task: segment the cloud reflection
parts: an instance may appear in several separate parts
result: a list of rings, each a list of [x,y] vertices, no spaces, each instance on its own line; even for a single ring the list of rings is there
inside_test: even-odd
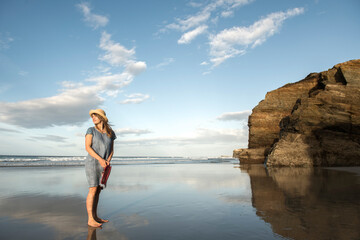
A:
[[[35,223],[40,225],[44,225],[56,232],[60,239],[67,237],[70,238],[75,236],[84,231],[84,226],[86,226],[87,218],[84,206],[84,199],[76,196],[63,197],[46,195],[25,194],[23,195],[18,195],[0,200],[0,216],[23,221],[25,223]]]

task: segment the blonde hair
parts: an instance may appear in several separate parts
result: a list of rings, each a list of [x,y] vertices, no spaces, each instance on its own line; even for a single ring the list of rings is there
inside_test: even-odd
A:
[[[96,113],[92,113],[97,116],[103,124],[103,126],[108,137],[111,138],[113,134],[112,128],[111,127],[109,123],[100,115]],[[95,124],[95,126],[100,132],[100,128],[99,130],[98,128]]]

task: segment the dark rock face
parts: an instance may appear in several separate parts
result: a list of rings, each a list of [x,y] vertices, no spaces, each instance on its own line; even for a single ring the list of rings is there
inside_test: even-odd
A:
[[[311,74],[303,80],[293,84],[288,84],[267,94],[264,100],[255,107],[249,119],[249,149],[235,150],[233,155],[239,158],[242,163],[257,163],[266,161],[267,166],[340,166],[360,165],[360,60],[352,60],[335,66],[327,71]],[[253,159],[251,155],[257,156]],[[258,154],[248,154],[254,152]]]

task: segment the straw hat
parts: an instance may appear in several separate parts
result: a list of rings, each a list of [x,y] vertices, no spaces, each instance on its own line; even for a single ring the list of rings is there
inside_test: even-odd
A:
[[[101,116],[105,121],[106,122],[108,122],[108,118],[106,116],[106,112],[105,114],[104,110],[100,109],[96,109],[94,110],[90,110],[89,114],[90,116],[95,113]]]

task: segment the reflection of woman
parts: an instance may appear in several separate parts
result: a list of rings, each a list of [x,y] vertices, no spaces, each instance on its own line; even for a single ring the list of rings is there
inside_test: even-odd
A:
[[[114,152],[113,147],[116,136],[109,125],[105,112],[101,109],[96,109],[89,112],[95,126],[96,127],[91,127],[87,130],[85,138],[85,145],[88,155],[85,160],[85,167],[87,179],[89,186],[89,192],[87,197],[86,204],[88,215],[88,225],[94,227],[100,227],[104,223],[109,221],[107,220],[99,218],[97,214],[97,207],[101,190],[100,181],[104,169],[110,162]]]
[[[89,226],[88,229],[88,233],[87,240],[95,240],[97,239],[96,234],[96,228],[92,227]]]

